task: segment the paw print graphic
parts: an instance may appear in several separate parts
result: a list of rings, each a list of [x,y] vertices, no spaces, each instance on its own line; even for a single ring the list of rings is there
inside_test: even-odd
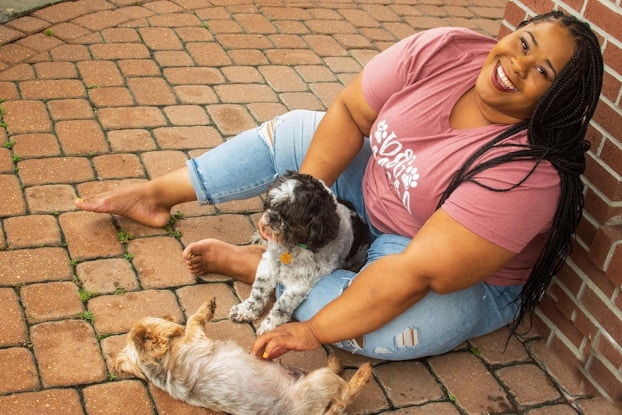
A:
[[[374,134],[374,137],[378,143],[385,139],[388,135],[388,123],[385,121],[387,120],[383,120],[378,123],[377,128]]]
[[[416,187],[418,183],[420,176],[417,172],[417,168],[413,166],[409,166],[406,170],[401,176],[401,180],[405,190]]]

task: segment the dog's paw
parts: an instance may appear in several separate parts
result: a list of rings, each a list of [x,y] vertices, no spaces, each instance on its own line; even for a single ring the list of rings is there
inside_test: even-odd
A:
[[[208,321],[212,319],[216,308],[216,300],[213,296],[212,298],[204,302],[196,312],[196,316],[202,321]]]
[[[229,315],[229,319],[232,321],[241,323],[244,322],[251,322],[256,320],[260,317],[262,310],[253,307],[252,305],[250,306],[245,302],[238,304],[231,307]]]
[[[257,330],[257,335],[260,335],[272,330],[277,327],[277,325],[273,323],[271,319],[269,317],[265,319],[264,319]]]

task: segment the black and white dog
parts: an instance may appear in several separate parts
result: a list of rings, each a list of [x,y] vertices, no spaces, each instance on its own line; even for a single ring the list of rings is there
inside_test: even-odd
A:
[[[322,278],[338,268],[358,271],[365,263],[371,238],[368,226],[356,212],[351,204],[338,200],[323,182],[308,175],[289,171],[269,187],[266,195],[263,214],[258,223],[259,233],[266,242],[267,248],[261,259],[251,291],[250,297],[230,310],[230,320],[238,322],[249,322],[257,320],[262,314],[273,289],[280,283],[286,288],[258,329],[260,335],[290,320],[295,309],[304,301],[315,284]]]

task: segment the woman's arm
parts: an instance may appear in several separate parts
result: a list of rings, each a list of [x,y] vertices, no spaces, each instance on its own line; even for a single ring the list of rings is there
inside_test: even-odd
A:
[[[455,221],[441,209],[433,215],[416,235],[403,253],[386,256],[376,261],[361,272],[344,293],[321,310],[308,322],[288,323],[258,337],[253,348],[254,354],[270,359],[277,357],[290,350],[308,350],[322,345],[359,337],[381,327],[422,299],[429,291],[444,294],[460,290],[482,281],[497,270],[515,254],[480,237]]]
[[[362,147],[364,137],[368,136],[372,125],[378,115],[367,103],[363,95],[361,72],[337,97],[324,116],[316,131],[307,154],[301,166],[300,172],[309,174],[324,181],[329,187],[333,183],[354,158]]]

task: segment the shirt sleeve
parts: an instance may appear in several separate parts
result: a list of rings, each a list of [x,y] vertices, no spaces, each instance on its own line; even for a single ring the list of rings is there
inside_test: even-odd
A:
[[[505,191],[494,191],[471,182],[465,182],[456,189],[442,206],[443,210],[455,220],[476,234],[504,248],[516,253],[520,252],[541,234],[550,230],[561,192],[559,175],[549,162],[543,162],[524,183],[513,189]],[[496,189],[507,189],[524,178],[533,166],[534,161],[518,161],[503,164],[484,171],[478,178],[479,182]]]

